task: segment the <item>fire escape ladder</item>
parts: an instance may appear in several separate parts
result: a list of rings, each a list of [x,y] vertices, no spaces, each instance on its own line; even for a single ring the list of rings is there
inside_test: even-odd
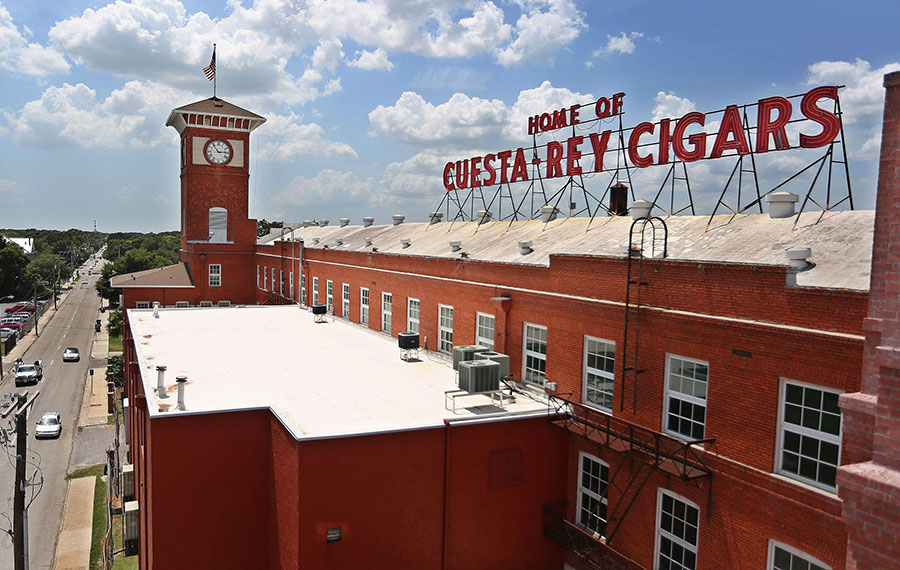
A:
[[[614,509],[607,517],[607,529],[606,540],[607,544],[611,543],[615,535],[621,524],[625,519],[636,499],[654,471],[653,466],[648,463],[638,461],[636,469],[633,469],[632,474],[623,490],[614,483],[615,479],[614,475],[610,477],[610,484],[620,491],[620,497]],[[627,462],[621,461],[620,467]],[[634,462],[628,462],[633,465]]]

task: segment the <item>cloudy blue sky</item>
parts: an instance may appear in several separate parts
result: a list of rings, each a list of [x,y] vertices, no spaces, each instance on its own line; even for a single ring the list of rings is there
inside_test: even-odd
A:
[[[526,116],[625,91],[625,124],[753,102],[762,97],[803,93],[813,86],[840,84],[854,195],[858,207],[873,207],[883,90],[881,75],[900,68],[900,44],[895,36],[900,7],[896,2],[829,3],[589,1],[579,0],[368,0],[251,0],[212,1],[144,0],[104,2],[0,0],[0,227],[90,228],[95,218],[103,231],[177,229],[179,180],[177,134],[163,125],[170,109],[211,95],[211,85],[202,74],[214,42],[218,43],[219,96],[269,118],[251,140],[251,216],[273,219],[336,218],[373,215],[383,223],[395,212],[420,221],[442,199],[441,170],[445,161],[526,145]],[[734,165],[733,157],[688,166],[698,210],[709,211]],[[768,154],[759,164],[764,191],[818,156],[805,151]],[[652,198],[667,172],[655,167],[641,172],[633,184],[638,197]],[[608,179],[594,176],[587,185],[605,188]]]

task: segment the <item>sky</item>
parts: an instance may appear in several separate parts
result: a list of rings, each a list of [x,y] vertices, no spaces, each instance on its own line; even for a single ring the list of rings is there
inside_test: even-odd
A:
[[[443,200],[442,171],[446,162],[531,144],[526,117],[624,92],[624,125],[747,104],[766,97],[797,95],[819,85],[845,85],[840,94],[855,207],[873,209],[883,100],[882,75],[900,69],[900,42],[896,40],[897,2],[859,2],[850,10],[837,2],[682,2],[554,0],[432,1],[394,0],[66,1],[0,0],[0,227],[79,228],[106,231],[157,231],[179,229],[179,148],[176,130],[164,126],[169,110],[213,95],[203,71],[217,43],[218,96],[268,118],[251,138],[250,217],[293,220],[376,217],[376,223],[388,223],[392,214],[403,213],[408,221],[424,220]],[[737,159],[727,156],[687,165],[696,211],[711,212]],[[823,154],[821,149],[778,152],[758,156],[757,172],[764,193]],[[664,166],[635,171],[631,184],[637,198],[653,199],[669,170]],[[601,195],[611,179],[603,172],[583,181],[593,194]],[[833,202],[847,193],[837,167]],[[798,179],[785,189],[805,193],[811,181]],[[537,144],[571,135],[565,131],[545,135]],[[734,186],[726,191],[725,205],[735,207]],[[678,187],[672,200],[683,205],[686,192]],[[548,194],[557,190],[564,180],[548,181]],[[813,196],[822,202],[824,174]]]

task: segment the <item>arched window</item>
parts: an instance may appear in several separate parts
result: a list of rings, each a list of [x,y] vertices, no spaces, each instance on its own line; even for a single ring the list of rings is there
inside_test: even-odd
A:
[[[209,209],[209,243],[223,243],[227,242],[227,222],[228,214],[226,209],[219,207],[214,207]]]

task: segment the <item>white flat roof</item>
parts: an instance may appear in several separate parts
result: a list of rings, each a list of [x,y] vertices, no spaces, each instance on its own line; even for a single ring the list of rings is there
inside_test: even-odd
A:
[[[448,360],[420,350],[420,362],[402,362],[396,338],[329,316],[327,323],[315,323],[311,312],[293,305],[269,306],[160,309],[158,318],[154,318],[152,310],[129,309],[128,316],[151,418],[180,415],[270,408],[297,439],[337,437],[443,426],[444,420],[529,416],[547,413],[541,392],[534,390],[535,399],[521,395],[502,409],[492,404],[489,395],[472,395],[458,400],[456,413],[446,410],[444,392],[456,389],[455,374]],[[186,375],[185,397],[186,411],[177,411],[176,376]],[[168,397],[160,399],[155,392],[157,381],[156,365],[166,365],[165,382]]]

